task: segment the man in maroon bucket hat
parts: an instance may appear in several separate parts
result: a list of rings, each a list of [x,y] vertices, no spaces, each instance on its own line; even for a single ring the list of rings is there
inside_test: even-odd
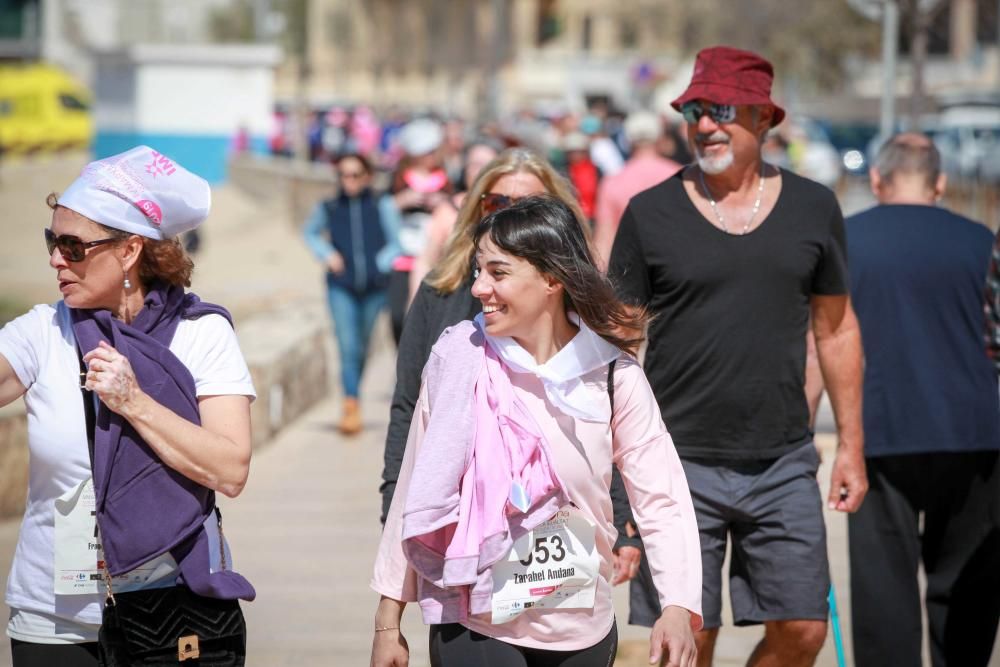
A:
[[[772,100],[770,96],[774,73],[771,63],[754,53],[724,46],[703,49],[697,57],[691,82],[685,92],[670,104],[675,110],[681,111],[684,104],[699,100],[710,100],[716,104],[739,105],[770,105],[773,110],[771,126],[777,126],[785,117],[785,111]]]
[[[839,441],[827,504],[830,509],[853,513],[867,492],[861,419],[862,352],[858,324],[850,303],[843,218],[834,194],[824,186],[762,161],[761,146],[768,131],[786,115],[771,97],[773,67],[756,53],[719,45],[699,51],[689,86],[672,104],[687,120],[687,136],[697,160],[674,176],[632,198],[623,216],[610,258],[609,273],[626,299],[653,312],[644,367],[683,463],[697,513],[702,546],[704,630],[698,633],[699,665],[710,666],[721,620],[722,566],[727,545],[731,541],[730,591],[735,625],[764,624],[765,636],[748,659],[748,665],[812,666],[825,638],[829,579],[821,495],[815,476],[820,462],[813,440],[804,388],[807,331],[812,322],[820,365],[836,417]],[[648,567],[643,560],[631,585],[630,623],[652,626],[660,611]]]

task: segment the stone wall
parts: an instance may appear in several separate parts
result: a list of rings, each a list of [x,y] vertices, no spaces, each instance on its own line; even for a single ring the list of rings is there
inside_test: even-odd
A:
[[[259,447],[268,442],[275,434],[326,395],[328,388],[328,365],[327,352],[329,333],[321,311],[312,312],[292,307],[285,310],[254,318],[239,324],[237,329],[243,352],[250,368],[257,395],[251,408],[254,448]]]
[[[255,198],[280,201],[292,224],[297,227],[303,223],[317,202],[332,195],[336,186],[334,171],[329,164],[301,162],[282,157],[268,157],[245,154],[234,157],[228,164],[228,183],[236,186],[245,193]]]
[[[0,517],[16,516],[23,513],[28,479],[28,460],[26,414],[21,401],[0,409]]]

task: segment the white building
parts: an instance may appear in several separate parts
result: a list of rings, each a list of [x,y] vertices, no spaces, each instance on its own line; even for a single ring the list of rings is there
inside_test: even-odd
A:
[[[235,134],[242,128],[262,152],[272,123],[274,70],[281,58],[278,47],[249,45],[151,45],[127,47],[96,54],[94,82],[96,136],[94,150],[97,157],[118,153],[140,143],[150,145],[212,182],[224,181],[226,160]]]

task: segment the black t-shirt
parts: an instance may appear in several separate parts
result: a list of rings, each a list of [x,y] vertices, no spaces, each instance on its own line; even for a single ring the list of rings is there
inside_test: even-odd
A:
[[[610,259],[609,273],[626,302],[646,305],[653,315],[644,367],[679,453],[686,458],[729,459],[774,459],[811,439],[804,389],[804,370],[811,295],[842,295],[848,292],[844,225],[840,208],[831,190],[782,169],[782,188],[772,212],[747,235],[731,235],[714,226],[697,210],[684,189],[681,173],[634,197],[623,216]]]

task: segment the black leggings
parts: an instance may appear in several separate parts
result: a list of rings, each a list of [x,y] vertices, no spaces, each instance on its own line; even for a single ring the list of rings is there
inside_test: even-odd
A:
[[[34,643],[11,639],[12,659],[12,667],[98,667],[98,644],[94,642],[73,644],[48,644]]]
[[[480,667],[609,667],[614,664],[618,641],[616,622],[606,637],[598,643],[588,648],[574,651],[559,651],[521,647],[488,637],[457,624],[431,625],[429,639],[431,663],[433,667],[462,667],[473,665]]]

